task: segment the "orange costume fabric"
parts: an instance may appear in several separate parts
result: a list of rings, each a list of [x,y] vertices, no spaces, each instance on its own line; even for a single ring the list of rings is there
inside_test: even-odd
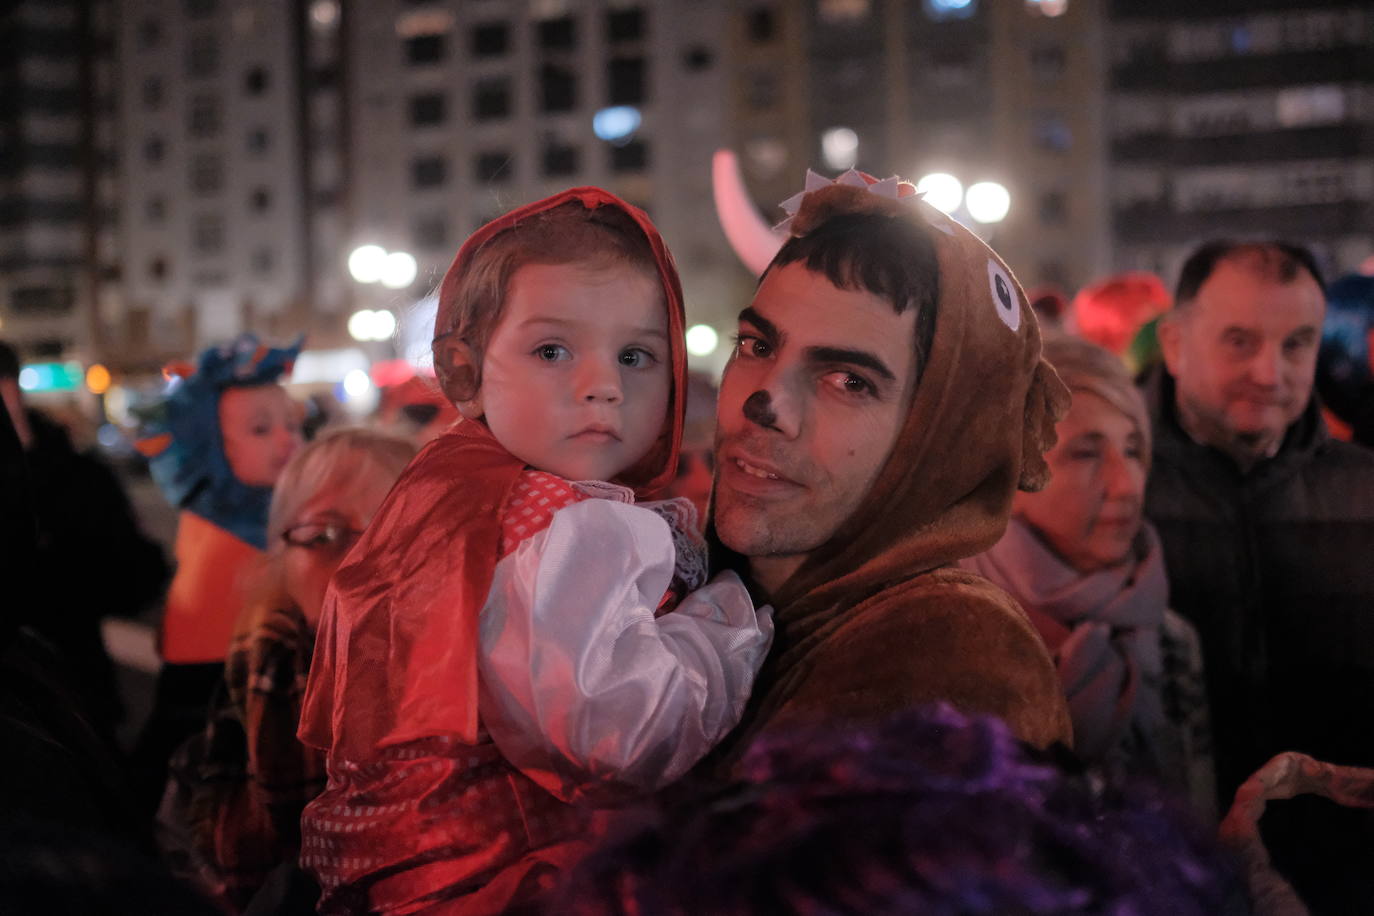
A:
[[[226,657],[237,617],[244,607],[244,582],[249,572],[262,557],[262,552],[219,526],[190,511],[181,511],[174,551],[178,569],[168,592],[160,634],[160,647],[164,661],[173,664],[195,664],[221,662]]]
[[[424,448],[401,477],[332,582],[320,626],[298,734],[304,742],[328,752],[330,787],[306,812],[301,862],[324,879],[321,912],[381,911],[495,912],[533,891],[540,877],[563,860],[559,844],[578,831],[582,816],[509,765],[481,727],[478,715],[478,621],[503,549],[503,514],[526,467],[502,447],[480,421],[464,420]],[[643,460],[616,480],[644,498],[673,480],[682,432],[686,368],[681,287],[671,257],[646,215],[598,188],[577,188],[521,208],[483,227],[462,246],[442,285],[440,316],[480,246],[528,216],[571,202],[621,210],[643,232],[654,254],[668,309],[673,399],[659,441]],[[340,823],[343,815],[361,816],[364,822]]]

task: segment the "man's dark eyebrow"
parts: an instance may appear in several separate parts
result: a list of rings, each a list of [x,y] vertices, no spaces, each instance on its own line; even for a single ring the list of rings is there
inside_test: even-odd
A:
[[[753,307],[749,306],[743,309],[738,316],[739,321],[751,324],[774,342],[780,340],[783,336],[775,325],[757,312]]]
[[[804,352],[807,360],[814,363],[844,363],[868,369],[891,382],[897,381],[895,375],[880,358],[866,351],[826,346],[807,347]]]

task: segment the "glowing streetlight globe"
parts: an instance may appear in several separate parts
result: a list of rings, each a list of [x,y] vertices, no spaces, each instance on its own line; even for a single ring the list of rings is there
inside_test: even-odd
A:
[[[383,273],[388,257],[387,252],[378,245],[364,245],[355,249],[350,255],[348,261],[348,268],[352,277],[359,283],[375,283],[382,279]]]
[[[711,326],[702,324],[697,324],[688,329],[686,333],[686,346],[689,353],[696,356],[708,356],[716,350],[718,343],[718,334]]]
[[[929,173],[921,178],[916,185],[918,193],[923,194],[926,202],[945,213],[951,213],[958,208],[964,197],[963,184],[950,173]]]
[[[371,339],[380,341],[390,338],[396,331],[397,322],[394,314],[385,308],[372,312],[371,329]]]
[[[348,332],[355,340],[364,341],[371,339],[373,318],[374,314],[372,310],[361,310],[352,314],[349,319],[347,325]]]
[[[1010,207],[1010,196],[1008,190],[1001,184],[994,182],[979,182],[969,187],[965,199],[965,203],[971,217],[981,223],[994,223],[1002,221],[1006,216]]]
[[[345,393],[352,398],[359,398],[367,394],[372,389],[372,383],[366,371],[359,369],[354,369],[346,374],[343,383]]]
[[[391,289],[402,289],[411,285],[416,278],[418,270],[416,259],[407,252],[392,252],[386,255],[380,278],[382,285]]]
[[[836,127],[825,131],[821,137],[822,155],[827,166],[833,169],[842,170],[853,168],[857,162],[859,139],[855,131],[847,127]]]

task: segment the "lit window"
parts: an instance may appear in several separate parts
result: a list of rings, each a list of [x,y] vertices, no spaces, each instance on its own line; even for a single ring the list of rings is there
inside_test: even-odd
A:
[[[632,106],[613,106],[598,111],[593,118],[593,131],[598,138],[613,143],[625,143],[630,139],[641,124],[642,116],[638,109]]]
[[[872,4],[871,0],[820,0],[818,12],[822,21],[830,23],[852,22],[865,19],[870,15]],[[957,0],[933,0],[938,6],[956,5]],[[969,5],[973,0],[964,0],[963,5]]]
[[[1068,10],[1068,0],[1025,0],[1026,11],[1052,18],[1063,15]]]
[[[924,10],[928,18],[937,21],[964,19],[971,17],[976,12],[977,0],[924,0]]]

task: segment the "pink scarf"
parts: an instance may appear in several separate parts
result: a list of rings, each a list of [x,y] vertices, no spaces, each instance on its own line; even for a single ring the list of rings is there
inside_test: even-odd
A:
[[[1001,540],[985,553],[963,561],[960,565],[985,577],[1011,594],[1023,606],[1053,655],[1068,701],[1077,751],[1088,761],[1101,761],[1113,751],[1124,750],[1131,756],[1153,756],[1154,737],[1166,725],[1160,691],[1162,674],[1161,627],[1168,598],[1168,588],[1158,536],[1148,522],[1143,526],[1130,559],[1117,566],[1084,575],[1070,567],[1023,521],[1013,518]]]

